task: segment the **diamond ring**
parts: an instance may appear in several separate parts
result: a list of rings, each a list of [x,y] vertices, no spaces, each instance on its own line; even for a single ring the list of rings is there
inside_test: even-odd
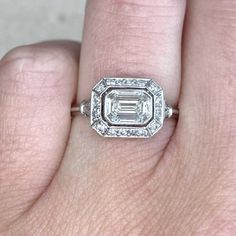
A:
[[[147,138],[151,137],[161,129],[165,118],[178,117],[178,110],[173,108],[166,104],[164,97],[163,89],[151,79],[143,78],[103,78],[100,82],[95,85],[92,91],[90,100],[83,101],[79,106],[72,107],[71,110],[72,115],[80,114],[90,117],[90,123],[92,128],[97,131],[97,133],[104,137],[140,138]]]

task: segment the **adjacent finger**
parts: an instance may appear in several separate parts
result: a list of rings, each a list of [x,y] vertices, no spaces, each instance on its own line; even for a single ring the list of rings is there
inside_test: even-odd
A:
[[[169,157],[175,168],[184,177],[176,186],[177,190],[181,183],[186,188],[181,193],[184,198],[185,203],[191,200],[195,199],[195,203],[189,210],[187,215],[191,218],[191,214],[194,214],[194,222],[199,222],[195,226],[198,232],[204,232],[203,235],[234,235],[232,228],[235,217],[235,208],[236,204],[235,197],[235,179],[236,168],[235,164],[236,144],[236,81],[235,77],[236,73],[236,49],[235,45],[236,39],[236,2],[231,0],[190,0],[188,2],[186,23],[184,31],[183,54],[183,86],[179,104],[180,110],[180,117],[177,132],[175,136],[175,144],[174,153],[177,153],[174,158],[170,155]],[[195,232],[194,227],[192,227],[192,232]]]
[[[77,81],[79,51],[80,47],[79,44],[72,42],[62,42],[56,41],[21,47],[13,50],[4,57],[0,62],[0,175],[0,227],[12,220],[27,209],[42,192],[51,180],[60,162],[64,152],[70,128],[71,121],[70,112],[70,106],[75,96]]]
[[[220,149],[224,150],[223,156],[228,156],[231,149],[230,146],[235,144],[235,139],[233,139],[236,129],[236,102],[236,84],[235,80],[236,70],[235,64],[236,58],[236,50],[235,46],[236,38],[236,5],[234,1],[217,1],[191,0],[189,2],[186,23],[184,46],[184,62],[183,71],[184,75],[182,95],[180,106],[182,117],[180,125],[182,129],[178,129],[188,133],[182,135],[189,144],[186,148],[189,147],[192,151],[196,148],[198,153],[205,150],[209,147],[216,147],[211,149],[206,160],[205,155],[199,155],[212,165],[212,160]]]

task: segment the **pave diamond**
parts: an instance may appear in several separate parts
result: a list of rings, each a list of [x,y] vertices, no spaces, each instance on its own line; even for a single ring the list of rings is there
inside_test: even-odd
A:
[[[153,115],[153,100],[152,96],[148,94],[145,90],[135,89],[114,89],[107,93],[104,99],[104,116],[107,121],[112,125],[124,125],[143,126],[149,122]]]

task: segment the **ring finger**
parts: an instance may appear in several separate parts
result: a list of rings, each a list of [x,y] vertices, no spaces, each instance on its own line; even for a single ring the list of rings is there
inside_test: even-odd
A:
[[[181,48],[182,30],[185,11],[185,0],[178,1],[168,0],[163,0],[159,1],[153,0],[149,0],[144,2],[140,0],[121,0],[117,1],[105,0],[99,1],[93,0],[89,0],[87,4],[84,34],[82,46],[78,94],[78,101],[84,100],[89,98],[93,86],[103,77],[115,76],[139,77],[151,77],[164,88],[167,102],[173,106],[177,106],[180,86],[181,62]],[[119,155],[131,156],[135,149],[140,156],[145,153],[145,155],[153,156],[157,153],[161,154],[162,150],[164,150],[172,134],[175,123],[173,121],[169,121],[161,132],[153,138],[149,140],[115,140],[105,140],[98,136],[94,131],[90,129],[89,124],[82,118],[76,118],[73,123],[72,136],[72,146],[71,150],[78,150],[83,148],[91,150],[91,158],[93,158],[93,153],[106,153],[114,155],[114,144]],[[158,161],[158,155],[155,156],[150,165]],[[101,155],[106,160],[108,158]],[[70,164],[75,162],[70,160]],[[77,164],[81,165],[81,161]]]

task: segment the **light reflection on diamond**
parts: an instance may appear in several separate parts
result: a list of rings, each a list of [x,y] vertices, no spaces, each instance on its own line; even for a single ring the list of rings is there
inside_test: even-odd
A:
[[[143,90],[131,89],[114,89],[109,92],[105,97],[104,102],[104,117],[113,125],[123,125],[127,124],[138,125],[144,125],[152,118],[153,114],[153,100],[151,96]]]

